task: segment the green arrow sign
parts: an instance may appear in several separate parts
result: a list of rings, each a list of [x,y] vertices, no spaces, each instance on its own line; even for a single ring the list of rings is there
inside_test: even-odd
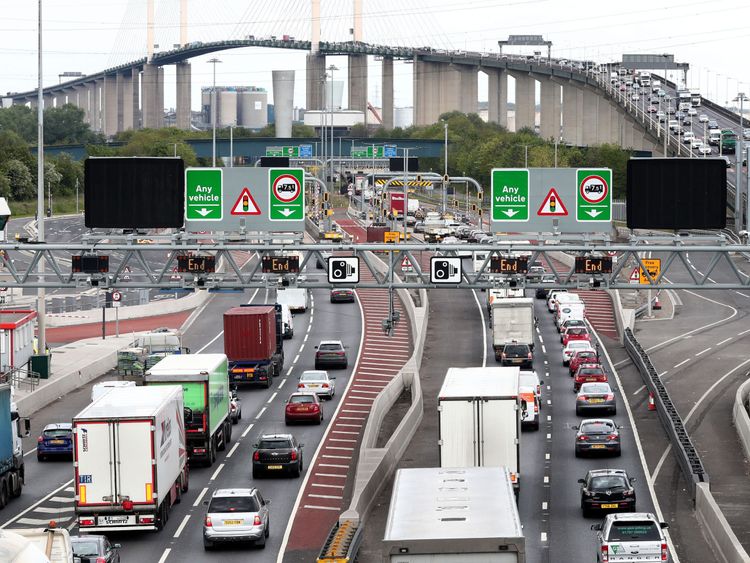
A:
[[[364,147],[352,147],[350,151],[350,156],[353,158],[367,158],[368,156],[368,149]]]
[[[187,168],[185,174],[185,216],[187,220],[221,221],[223,217],[223,173],[221,168]]]
[[[611,183],[612,173],[611,169],[577,169],[576,174],[577,185],[576,206],[576,221],[581,222],[610,222],[611,218],[612,187]]]
[[[271,168],[269,172],[269,218],[273,221],[299,221],[304,220],[304,168]]]
[[[491,177],[492,209],[491,221],[505,221],[524,222],[529,220],[529,169],[493,169]]]

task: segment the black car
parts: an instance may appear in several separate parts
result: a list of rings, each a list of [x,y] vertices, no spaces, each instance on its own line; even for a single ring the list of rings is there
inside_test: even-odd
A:
[[[522,369],[527,368],[531,369],[533,366],[533,356],[531,348],[528,344],[514,342],[503,345],[500,359],[502,366],[518,366]]]
[[[100,535],[87,535],[83,536],[71,536],[70,539],[75,563],[120,563],[119,549],[121,548],[121,544],[111,544],[106,536]]]
[[[547,299],[549,289],[545,287],[541,287],[535,289],[535,297],[538,299]],[[543,284],[553,284],[557,281],[554,274],[544,274],[539,281]]]
[[[330,291],[330,303],[355,302],[355,294],[353,289],[347,288],[335,288]]]
[[[629,478],[625,470],[615,469],[598,469],[589,471],[584,479],[577,480],[581,485],[581,507],[584,518],[596,511],[636,512],[636,494],[632,484],[636,478]]]
[[[253,445],[254,449],[252,460],[252,475],[255,480],[265,474],[278,473],[290,473],[295,477],[299,477],[303,469],[302,449],[305,445],[298,442],[292,434],[268,434],[260,437],[257,443]]]
[[[573,426],[577,430],[575,444],[575,456],[579,457],[585,454],[611,453],[617,456],[621,456],[621,444],[619,431],[619,427],[610,419],[588,419],[581,422],[580,426]]]

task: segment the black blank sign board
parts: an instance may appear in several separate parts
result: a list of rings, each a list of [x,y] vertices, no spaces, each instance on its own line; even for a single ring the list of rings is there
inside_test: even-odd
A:
[[[390,157],[389,160],[389,170],[392,172],[404,172],[404,157]],[[408,157],[408,172],[419,172],[419,161],[418,157]]]
[[[92,157],[85,161],[84,171],[85,227],[91,228],[130,229],[157,228],[178,228],[184,225],[184,164],[182,158],[116,157]]]
[[[725,160],[716,158],[655,158],[639,159],[628,160],[627,169],[627,226],[632,229],[667,229],[671,230],[694,229],[720,229],[726,227],[727,199],[727,177]]]

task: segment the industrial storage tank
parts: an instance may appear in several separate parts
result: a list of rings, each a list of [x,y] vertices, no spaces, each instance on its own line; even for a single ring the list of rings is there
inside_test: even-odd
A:
[[[211,88],[202,88],[201,93],[201,109],[205,123],[212,123],[211,112]]]
[[[244,127],[252,129],[260,129],[264,127],[268,124],[267,113],[267,92],[260,89],[249,89],[239,93],[238,120],[238,125]]]
[[[237,124],[237,92],[233,90],[220,90],[218,93],[218,103],[217,124],[221,127],[226,127]]]

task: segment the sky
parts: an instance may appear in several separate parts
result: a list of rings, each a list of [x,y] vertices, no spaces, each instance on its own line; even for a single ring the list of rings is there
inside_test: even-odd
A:
[[[677,61],[689,63],[688,86],[700,88],[704,96],[724,105],[741,91],[750,94],[750,68],[746,55],[750,37],[750,3],[746,0],[660,0],[632,0],[622,3],[587,0],[363,0],[363,40],[371,43],[497,52],[497,41],[511,34],[537,34],[553,42],[552,56],[608,62],[620,60],[622,53],[672,53]],[[147,0],[43,0],[43,84],[54,85],[64,71],[78,71],[87,74],[145,56]],[[288,34],[299,39],[310,39],[310,0],[188,0],[188,42]],[[305,106],[305,52],[250,48],[227,51],[192,59],[192,109],[200,109],[200,86],[212,86],[212,65],[207,60],[216,55],[222,62],[216,65],[216,84],[266,87],[272,104],[271,70],[295,70],[295,106]],[[0,93],[35,89],[37,84],[37,0],[0,0]],[[353,0],[321,0],[321,40],[344,41],[351,37]],[[179,0],[156,0],[155,35],[156,50],[166,50],[179,41]],[[395,65],[395,105],[412,105],[412,65],[398,60]],[[368,99],[377,107],[380,103],[380,62],[369,57]],[[165,107],[174,107],[174,67],[165,67]],[[347,71],[346,57],[328,57],[327,65],[335,64],[334,80],[343,80]],[[479,100],[487,100],[486,80],[480,72]],[[505,48],[506,52],[532,54],[534,47]]]

